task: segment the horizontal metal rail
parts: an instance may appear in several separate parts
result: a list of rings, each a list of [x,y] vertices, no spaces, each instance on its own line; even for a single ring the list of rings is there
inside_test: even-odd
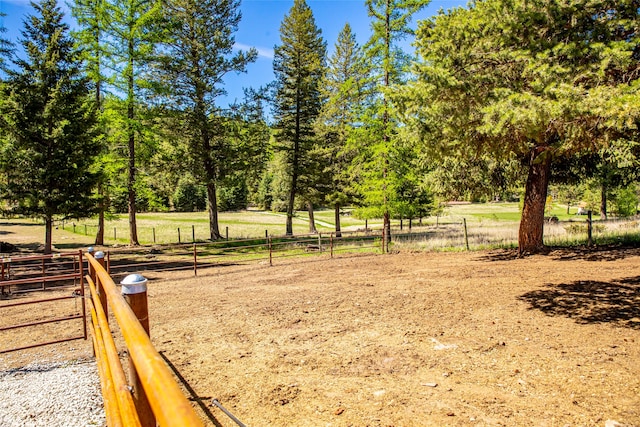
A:
[[[95,258],[89,254],[85,256],[89,261],[99,282],[104,290],[109,305],[116,319],[143,388],[159,425],[164,426],[176,425],[183,426],[202,426],[203,424],[179,386],[174,379],[171,371],[151,342],[149,337],[133,312],[118,290],[112,278]]]
[[[9,349],[4,350],[0,350],[0,354],[4,354],[6,353],[25,350],[39,347],[43,346],[56,344],[82,339],[86,339],[84,335],[80,335],[82,336],[78,336],[57,340],[25,346]]]
[[[80,279],[80,273],[78,272],[76,273],[59,275],[45,276],[31,277],[33,278],[17,279],[4,281],[0,281],[0,286],[6,287],[11,286],[23,285],[28,284],[37,284],[45,282],[50,282],[66,280],[75,279]]]
[[[36,304],[41,303],[50,302],[69,299],[74,299],[77,297],[74,295],[70,296],[67,296],[51,298],[39,300],[24,301],[20,302],[3,305],[0,305],[0,309],[1,309],[20,306]]]
[[[50,319],[39,321],[20,324],[3,327],[0,328],[0,331],[4,331],[16,329],[33,326],[60,322],[65,321],[78,319],[82,319],[84,315],[80,314],[78,315],[74,315],[63,317]]]
[[[29,261],[42,260],[70,257],[74,258],[78,257],[78,252],[71,252],[69,253],[58,253],[46,255],[34,255],[28,256],[8,257],[4,257],[0,258],[0,263],[10,264],[12,263]]]

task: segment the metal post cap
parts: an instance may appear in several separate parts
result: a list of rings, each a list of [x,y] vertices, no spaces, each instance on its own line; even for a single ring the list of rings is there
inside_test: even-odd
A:
[[[139,274],[130,274],[123,279],[120,283],[122,285],[121,292],[124,295],[130,295],[142,293],[147,291],[147,284],[148,280],[143,276]]]
[[[95,252],[94,257],[96,259],[104,259],[105,255],[104,252],[100,251],[96,251],[98,252]]]
[[[92,254],[96,251],[95,250],[93,246],[91,246],[87,248],[87,252],[91,254]]]

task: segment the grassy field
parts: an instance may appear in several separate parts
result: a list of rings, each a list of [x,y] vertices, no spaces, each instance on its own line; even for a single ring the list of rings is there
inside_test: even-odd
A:
[[[177,211],[166,213],[140,213],[136,215],[137,220],[138,236],[141,243],[164,243],[191,242],[195,236],[196,241],[208,239],[209,235],[209,220],[207,212],[182,213]],[[261,237],[266,233],[273,236],[285,235],[286,214],[280,213],[253,210],[236,212],[223,212],[219,214],[219,230],[222,235],[231,239],[241,239]],[[105,239],[108,244],[126,244],[128,240],[128,214],[115,214],[106,222]],[[75,233],[80,234],[95,235],[97,228],[97,219],[92,218],[76,221],[66,221],[63,228],[68,231],[73,231],[75,226]],[[322,233],[329,233],[334,231],[334,212],[330,210],[321,210],[314,213],[317,230]],[[294,234],[309,234],[309,226],[308,215],[306,211],[296,212],[293,223]],[[366,222],[354,218],[349,215],[344,215],[341,219],[342,227],[346,229],[364,228]],[[381,221],[371,221],[368,227],[381,227]]]
[[[204,240],[209,237],[208,216],[206,212],[183,213],[175,212],[166,213],[139,213],[137,217],[138,235],[141,243],[166,243],[187,242]],[[422,219],[424,225],[441,225],[462,223],[463,218],[472,226],[490,227],[496,223],[503,227],[507,224],[517,224],[520,218],[518,203],[491,203],[489,204],[458,204],[447,207],[443,215],[438,218],[432,217]],[[266,233],[273,236],[284,235],[286,217],[284,213],[252,210],[237,212],[223,212],[219,214],[220,234],[231,239],[240,239],[262,237]],[[105,239],[108,244],[126,244],[128,240],[128,216],[124,214],[115,214],[106,222]],[[315,212],[316,227],[320,233],[329,233],[335,230],[334,210],[323,209]],[[97,228],[97,220],[93,218],[72,222],[65,222],[64,230],[73,231],[77,234],[95,235]],[[307,211],[299,211],[293,219],[294,234],[306,234],[310,231]],[[352,217],[349,210],[345,210],[341,218],[342,230],[363,229],[366,221]],[[557,206],[548,214],[556,216],[561,220],[585,221],[585,216],[566,215],[566,207]],[[382,228],[382,220],[370,220],[367,224],[369,228]],[[400,227],[400,221],[394,220],[391,224],[396,228]],[[417,226],[419,220],[413,220],[413,227]],[[404,220],[403,226],[408,228],[408,221]]]
[[[467,203],[448,206],[440,217],[423,218],[421,228],[417,219],[412,221],[412,232],[416,235],[408,238],[406,242],[398,241],[397,245],[409,245],[419,249],[452,250],[465,250],[467,240],[471,249],[498,247],[514,247],[517,243],[517,233],[520,216],[518,203],[501,203],[473,204]],[[184,213],[170,212],[166,213],[141,213],[137,215],[138,236],[141,244],[165,244],[208,240],[209,234],[207,212]],[[219,214],[220,233],[231,240],[257,238],[262,238],[267,234],[271,236],[282,236],[285,232],[286,214],[253,210],[237,212],[224,212]],[[565,206],[553,206],[546,215],[559,217],[560,224],[545,224],[545,242],[552,245],[581,244],[586,241],[586,215],[567,215]],[[125,213],[112,216],[106,223],[105,245],[128,245],[128,217]],[[91,241],[97,230],[97,218],[55,224],[61,229]],[[609,222],[601,224],[596,231],[598,236],[607,237],[637,233],[637,223],[628,221],[623,223]],[[316,229],[326,235],[334,231],[334,211],[329,209],[315,211]],[[340,219],[343,231],[361,230],[365,228],[365,221],[352,216],[346,209]],[[294,234],[301,235],[310,233],[307,211],[299,211],[294,218]],[[392,220],[394,234],[406,234],[409,230],[408,220],[404,220],[401,232],[399,220]],[[382,220],[370,220],[367,224],[370,229],[382,229]],[[467,223],[467,239],[464,235],[463,222]],[[576,212],[578,208],[572,207],[571,212]],[[600,217],[594,216],[593,220],[598,221]]]

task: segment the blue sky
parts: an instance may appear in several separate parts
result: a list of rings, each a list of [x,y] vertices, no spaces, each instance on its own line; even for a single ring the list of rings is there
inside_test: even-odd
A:
[[[273,60],[273,47],[280,43],[279,36],[280,23],[293,4],[293,0],[242,0],[241,6],[242,18],[236,37],[236,43],[239,48],[246,49],[253,46],[260,52],[257,61],[249,66],[246,73],[238,75],[228,75],[225,81],[225,87],[228,93],[226,99],[219,99],[219,106],[242,98],[242,87],[258,87],[266,84],[273,80],[272,64]],[[329,51],[332,52],[338,34],[346,22],[350,24],[360,44],[364,44],[370,36],[370,22],[364,0],[306,0],[313,11],[317,26],[321,29]],[[14,42],[18,40],[23,24],[24,16],[33,12],[28,0],[0,0],[0,11],[6,14],[2,22],[8,31],[5,36]],[[414,23],[436,13],[440,10],[466,5],[467,0],[432,0],[431,4],[414,18]],[[67,6],[60,2],[65,12],[69,15]],[[73,25],[68,15],[68,22]]]

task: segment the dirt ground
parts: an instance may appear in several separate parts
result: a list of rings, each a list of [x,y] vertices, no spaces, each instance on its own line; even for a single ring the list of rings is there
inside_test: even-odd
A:
[[[548,255],[517,259],[507,251],[460,253],[396,253],[298,261],[290,259],[273,267],[259,265],[205,269],[196,279],[188,272],[148,274],[151,336],[158,350],[182,378],[200,414],[209,425],[236,426],[211,400],[216,400],[248,426],[604,426],[609,419],[624,425],[640,426],[640,249],[612,249],[605,251],[553,251]],[[0,367],[19,364],[35,358],[87,357],[89,342],[79,341],[0,357]],[[3,333],[0,342],[3,346],[20,337]]]

